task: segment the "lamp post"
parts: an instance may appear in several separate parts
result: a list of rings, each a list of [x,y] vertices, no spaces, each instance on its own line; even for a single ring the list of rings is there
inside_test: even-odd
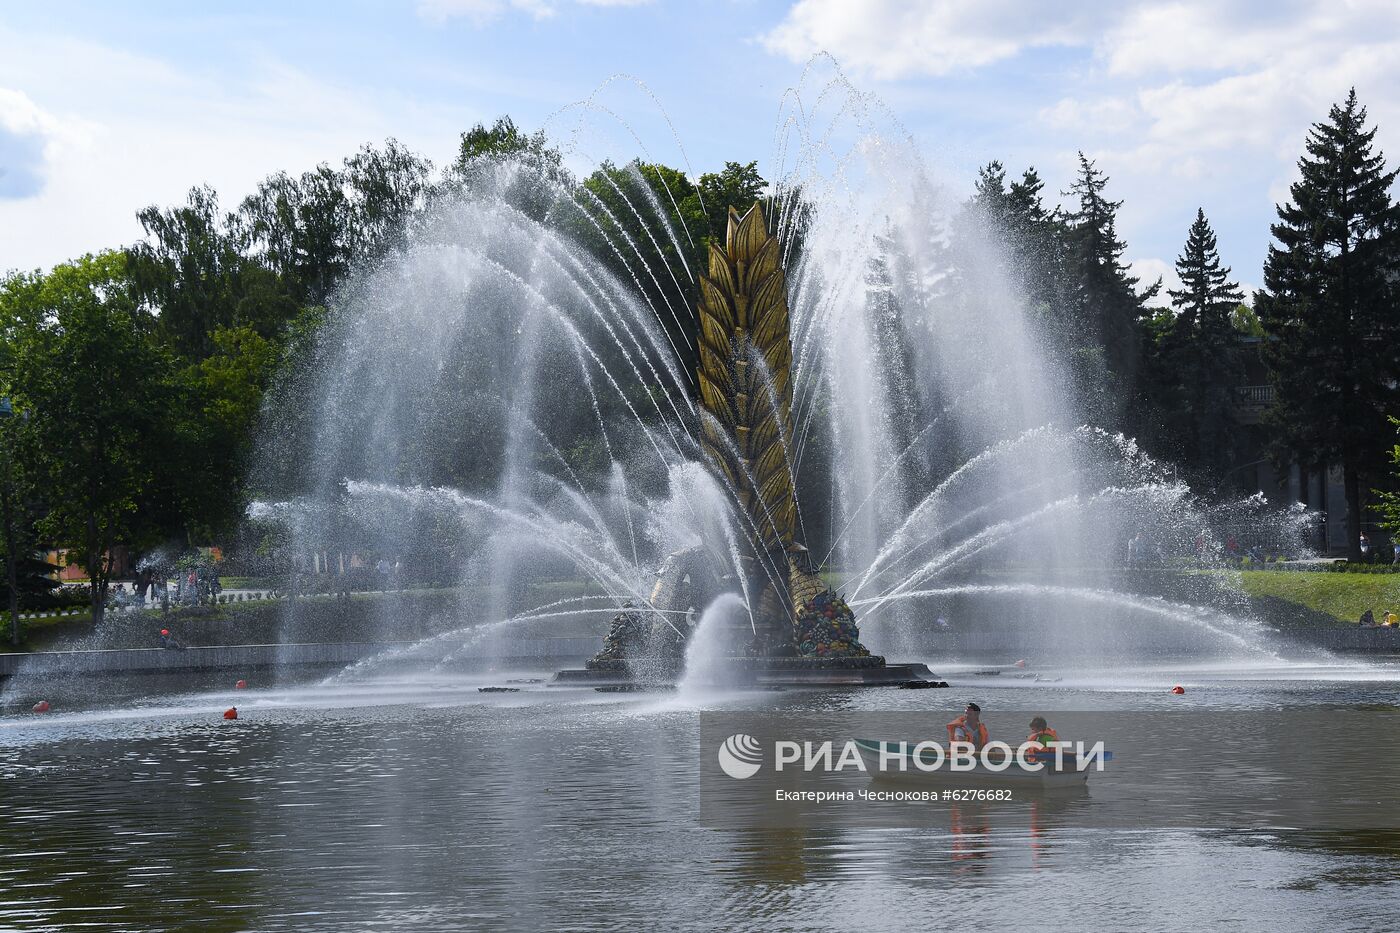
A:
[[[11,621],[11,644],[17,648],[20,644],[20,625],[18,604],[17,558],[12,503],[12,444],[6,444],[4,455],[4,476],[0,486],[0,502],[3,506],[3,516],[7,558],[7,568],[9,591],[9,609]],[[7,396],[0,398],[0,419],[8,421],[13,419],[15,415],[12,400]]]

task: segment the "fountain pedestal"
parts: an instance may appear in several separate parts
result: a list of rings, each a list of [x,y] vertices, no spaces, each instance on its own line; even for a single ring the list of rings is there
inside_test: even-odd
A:
[[[724,659],[724,686],[747,687],[786,686],[792,687],[895,686],[911,681],[930,679],[933,672],[923,663],[887,663],[883,657],[873,655],[856,658],[738,657]],[[557,686],[671,685],[678,682],[684,674],[683,658],[641,658],[622,660],[592,660],[584,668],[560,670],[550,684]]]

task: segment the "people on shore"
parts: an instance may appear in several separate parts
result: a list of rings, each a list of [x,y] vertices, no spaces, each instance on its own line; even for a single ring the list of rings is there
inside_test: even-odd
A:
[[[989,734],[986,725],[981,720],[981,708],[976,702],[968,702],[963,715],[946,724],[950,744],[954,742],[967,742],[972,744],[979,751],[989,741]]]

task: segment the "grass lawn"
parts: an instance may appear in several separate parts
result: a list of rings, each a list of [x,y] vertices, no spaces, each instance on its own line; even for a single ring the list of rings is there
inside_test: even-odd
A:
[[[278,581],[271,578],[239,576],[219,576],[220,585],[224,589],[242,589],[265,590],[276,589],[279,585],[285,585],[286,579]]]
[[[1247,571],[1241,573],[1244,588],[1248,595],[1257,599],[1280,599],[1331,616],[1341,622],[1355,624],[1366,609],[1371,609],[1379,620],[1384,610],[1400,611],[1400,574],[1381,574],[1322,572]]]

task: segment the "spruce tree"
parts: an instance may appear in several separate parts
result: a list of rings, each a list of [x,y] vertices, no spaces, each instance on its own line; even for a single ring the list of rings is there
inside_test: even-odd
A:
[[[1067,215],[1067,277],[1070,290],[1066,326],[1079,337],[1072,351],[1079,391],[1085,411],[1102,422],[1134,432],[1141,424],[1138,378],[1145,301],[1156,293],[1156,285],[1139,295],[1136,290],[1137,280],[1121,260],[1126,246],[1116,233],[1116,216],[1122,202],[1109,200],[1103,195],[1109,179],[1081,152],[1079,176],[1066,194],[1077,199],[1077,208]]]
[[[1201,484],[1216,488],[1226,476],[1233,458],[1237,430],[1232,410],[1236,388],[1241,382],[1240,343],[1231,318],[1243,298],[1238,285],[1230,280],[1230,270],[1220,262],[1216,236],[1200,208],[1175,266],[1183,288],[1167,290],[1176,311],[1159,347],[1163,378],[1157,389],[1164,395],[1153,399],[1161,414],[1167,444],[1180,464]]]
[[[1055,313],[1067,305],[1069,293],[1065,280],[1065,224],[1058,208],[1046,209],[1042,195],[1044,184],[1033,167],[1025,170],[1020,180],[1008,182],[1002,162],[994,161],[980,169],[970,204],[989,225],[995,242],[1002,246],[1004,274],[1025,299],[1029,310],[1039,321],[1048,338],[1062,348],[1072,347],[1075,334]]]
[[[1042,320],[1051,320],[1052,309],[1064,307],[1069,300],[1070,292],[1066,280],[1066,225],[1058,207],[1048,210],[1043,202],[1044,183],[1033,166],[1023,172],[1021,180],[1011,182],[1007,193],[1008,215],[1022,265],[1025,287],[1033,308]]]
[[[1400,275],[1400,214],[1389,193],[1397,172],[1386,170],[1383,154],[1373,149],[1375,128],[1366,129],[1367,112],[1351,90],[1344,104],[1331,107],[1327,121],[1312,125],[1299,166],[1301,177],[1290,189],[1291,201],[1280,206],[1264,271],[1265,290],[1256,298],[1256,310],[1270,338],[1266,346],[1277,399],[1267,418],[1276,430],[1279,458],[1307,463],[1341,463],[1344,475],[1349,555],[1360,560],[1361,477],[1380,473],[1391,431],[1385,415],[1400,410],[1400,310],[1397,279]]]

